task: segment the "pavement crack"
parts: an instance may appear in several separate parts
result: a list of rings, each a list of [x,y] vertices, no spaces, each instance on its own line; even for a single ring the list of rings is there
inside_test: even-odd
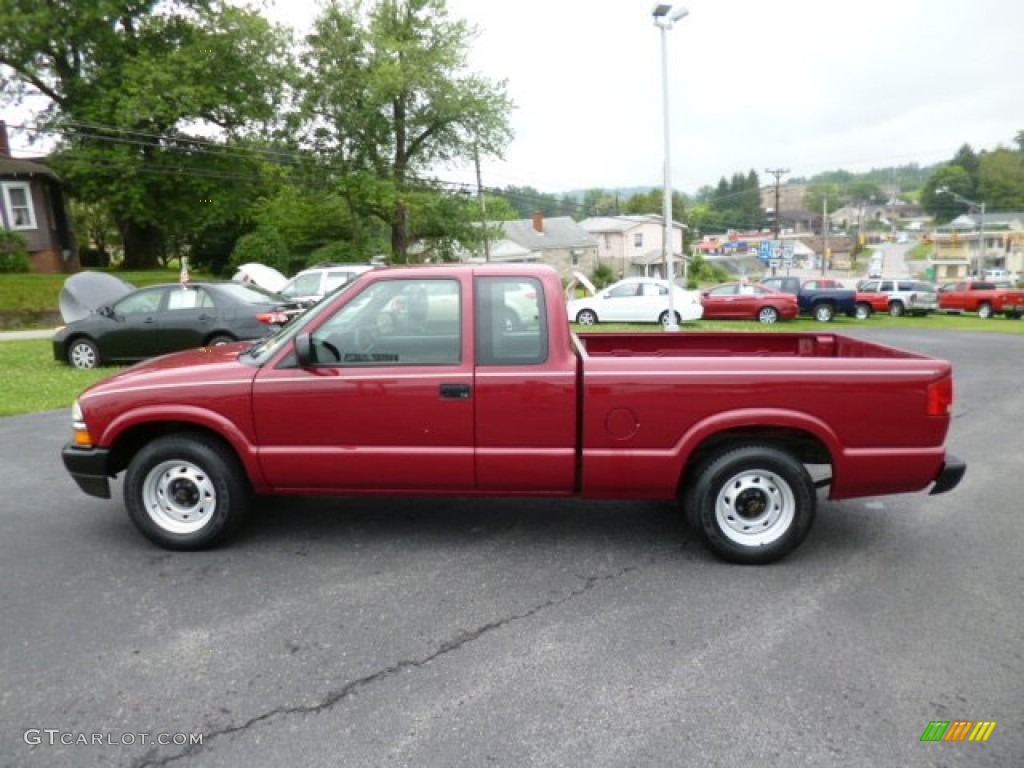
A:
[[[358,690],[407,670],[421,667],[458,650],[486,635],[514,623],[528,619],[544,611],[561,606],[593,590],[600,584],[613,581],[636,570],[638,566],[628,566],[610,573],[586,576],[576,574],[583,583],[559,597],[542,602],[525,611],[507,616],[463,632],[444,642],[433,652],[421,658],[399,661],[393,665],[347,683],[341,688],[329,694],[317,704],[279,707],[255,716],[240,724],[229,726],[204,734],[202,744],[190,745],[180,752],[160,758],[155,757],[155,749],[148,752],[139,760],[132,763],[132,768],[150,768],[169,765],[183,759],[190,758],[205,750],[210,741],[243,732],[261,724],[278,718],[299,715],[319,714],[351,696]]]

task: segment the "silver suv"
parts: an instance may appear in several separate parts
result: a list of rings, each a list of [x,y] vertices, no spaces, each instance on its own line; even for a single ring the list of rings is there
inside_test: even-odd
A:
[[[306,304],[314,303],[335,289],[350,282],[363,273],[378,268],[374,265],[362,264],[336,263],[338,264],[322,264],[299,272],[280,289],[279,293],[294,301]]]
[[[876,279],[864,281],[858,285],[858,289],[865,292],[879,292],[888,294],[889,298],[888,309],[890,315],[897,317],[907,314],[916,315],[925,315],[938,310],[938,297],[934,286],[927,282],[907,278],[905,279]]]

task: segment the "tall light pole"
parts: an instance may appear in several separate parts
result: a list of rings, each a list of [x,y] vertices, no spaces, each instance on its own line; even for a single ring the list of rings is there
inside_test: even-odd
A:
[[[672,29],[675,23],[688,15],[688,10],[682,7],[674,8],[670,3],[659,3],[654,6],[652,13],[655,24],[661,31],[661,45],[664,135],[664,171],[663,212],[664,224],[663,247],[667,278],[669,286],[668,321],[664,326],[667,331],[679,331],[679,326],[676,317],[674,297],[675,293],[673,251],[672,200],[670,148],[670,121],[667,44],[667,32]]]
[[[979,203],[968,199],[954,192],[947,187],[943,186],[936,189],[936,193],[947,194],[965,205],[972,206],[980,210],[979,227],[979,237],[978,262],[974,269],[975,275],[980,278],[985,267],[984,262],[984,221],[986,206],[984,202]]]

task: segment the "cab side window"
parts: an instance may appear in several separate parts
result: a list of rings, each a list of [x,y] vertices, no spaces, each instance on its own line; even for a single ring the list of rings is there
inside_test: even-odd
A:
[[[548,359],[548,339],[544,293],[538,279],[524,277],[478,277],[475,283],[476,340],[475,347],[477,365],[537,365]]]
[[[461,327],[462,302],[459,282],[452,279],[395,279],[378,281],[368,285],[311,335],[311,345],[317,364],[335,366],[453,365],[461,361],[462,332]]]

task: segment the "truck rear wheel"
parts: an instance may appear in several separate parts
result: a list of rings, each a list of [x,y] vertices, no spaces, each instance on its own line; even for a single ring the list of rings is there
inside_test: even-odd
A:
[[[831,322],[835,314],[835,309],[832,304],[825,302],[814,305],[812,312],[815,319],[819,322]]]
[[[726,561],[743,564],[767,564],[780,559],[797,547],[807,535],[813,523],[816,509],[816,495],[814,483],[803,464],[787,452],[765,445],[747,445],[723,450],[707,458],[696,470],[683,500],[686,516],[692,528],[701,535],[713,553]]]
[[[872,312],[872,308],[870,304],[863,302],[856,303],[855,315],[855,319],[862,320],[870,318]]]
[[[163,436],[144,446],[129,463],[124,485],[124,500],[132,521],[143,535],[159,546],[175,550],[200,550],[219,544],[238,528],[244,517],[249,500],[249,489],[243,470],[230,450],[214,439],[199,434]]]

